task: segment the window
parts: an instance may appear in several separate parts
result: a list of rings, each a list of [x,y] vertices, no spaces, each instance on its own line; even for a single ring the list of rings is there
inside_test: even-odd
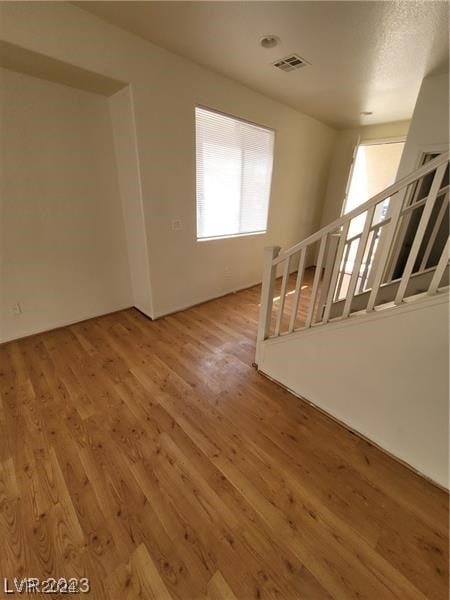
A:
[[[267,222],[273,158],[274,131],[229,116],[197,107],[195,111],[196,127],[197,222],[197,240],[266,232]]]

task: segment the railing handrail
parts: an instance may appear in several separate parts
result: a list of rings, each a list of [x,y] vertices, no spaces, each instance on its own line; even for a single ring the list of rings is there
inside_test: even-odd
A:
[[[449,152],[445,152],[396,182],[364,203],[282,253],[279,247],[266,247],[265,253],[260,315],[258,325],[256,363],[261,356],[264,340],[307,329],[317,325],[325,326],[331,320],[344,320],[356,311],[354,300],[362,292],[367,291],[364,310],[368,314],[381,304],[386,303],[387,293],[379,293],[385,283],[394,281],[390,270],[398,269],[401,274],[396,288],[391,288],[393,305],[399,305],[417,293],[417,285],[409,286],[413,274],[423,271],[432,259],[434,272],[427,294],[433,295],[448,284],[448,269],[450,237],[445,243],[440,232],[449,208],[449,185],[444,185],[449,159]],[[305,269],[309,248],[317,248],[313,280],[305,286]],[[278,302],[274,308],[274,289],[278,266],[283,262],[283,271]],[[351,221],[360,215],[363,222],[360,233],[348,238]],[[389,203],[388,215],[375,218],[377,206],[386,199]],[[295,288],[288,292],[291,268],[296,269]],[[425,191],[423,184],[426,178],[427,197],[415,202],[418,190]],[[411,221],[412,209],[418,209],[415,220]],[[301,291],[305,288],[310,288],[306,295]],[[298,320],[302,328],[295,328]],[[427,180],[430,173],[433,181]],[[342,299],[343,307],[337,303]],[[292,299],[286,300],[293,293]]]
[[[322,228],[316,232],[290,248],[280,253],[273,261],[272,265],[277,265],[311,244],[318,241],[326,234],[335,230],[345,223],[365,212],[373,206],[397,193],[412,183],[433,171],[442,164],[448,162],[450,154],[448,151],[441,154],[406,176],[400,179],[393,184],[371,198],[364,203]]]

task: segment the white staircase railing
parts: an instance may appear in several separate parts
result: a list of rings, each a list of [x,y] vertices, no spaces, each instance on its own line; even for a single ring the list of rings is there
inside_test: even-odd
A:
[[[448,209],[449,199],[448,170],[449,152],[442,154],[356,208],[289,249],[281,253],[279,247],[268,247],[265,251],[257,345],[257,355],[263,341],[350,317],[355,297],[364,293],[364,312],[373,311],[378,305],[379,290],[392,281],[393,277],[388,278],[387,273],[393,271],[393,255],[398,262],[398,247],[407,243],[410,248],[405,262],[400,267],[393,305],[401,304],[411,294],[408,285],[413,274],[433,268],[433,274],[427,290],[428,294],[436,294],[448,266],[449,254],[448,227]],[[416,226],[408,241],[405,237],[405,225],[410,225],[412,215],[416,216]],[[282,272],[279,295],[275,297],[278,269]],[[335,317],[333,307],[339,300],[342,307],[340,314]],[[315,264],[314,276],[304,268],[308,263]],[[427,196],[419,198],[424,187]],[[362,310],[358,301],[358,311]]]

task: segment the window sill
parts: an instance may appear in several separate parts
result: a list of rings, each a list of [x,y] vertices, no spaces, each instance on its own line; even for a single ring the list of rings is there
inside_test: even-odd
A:
[[[264,231],[248,232],[237,234],[232,234],[220,236],[207,237],[201,238],[196,238],[196,242],[206,242],[210,241],[223,240],[235,238],[240,238],[254,236],[267,234],[267,230],[262,230]]]

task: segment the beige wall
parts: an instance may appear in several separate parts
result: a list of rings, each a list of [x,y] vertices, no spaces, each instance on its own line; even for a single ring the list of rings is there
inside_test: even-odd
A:
[[[335,134],[331,128],[228,79],[218,75],[101,21],[83,10],[68,4],[9,4],[2,6],[2,35],[7,41],[115,79],[131,83],[136,131],[149,268],[151,276],[152,314],[157,316],[259,281],[261,277],[263,247],[272,244],[288,246],[311,233],[319,224],[331,150]],[[264,235],[197,243],[195,239],[195,195],[194,108],[198,103],[265,125],[276,130],[274,170],[268,232]],[[181,231],[172,231],[172,220],[182,220]]]
[[[0,341],[23,336],[122,308],[131,304],[131,297],[126,247],[117,178],[108,100],[104,97],[17,73],[1,69],[1,156],[2,178],[0,305]],[[22,307],[22,314],[13,314],[12,308],[19,301]]]
[[[141,191],[140,176],[133,105],[130,86],[114,94],[109,101],[114,138],[114,143],[123,216],[125,228],[129,261],[133,305],[143,312],[148,315],[153,315],[151,285],[151,278],[149,264],[149,251],[145,229],[143,200]]]
[[[324,204],[321,219],[321,226],[327,225],[339,217],[341,213],[346,189],[351,167],[354,150],[359,138],[362,141],[392,138],[406,138],[410,123],[409,121],[396,122],[343,130],[339,131],[336,140],[333,152]]]
[[[398,173],[399,178],[406,175],[417,167],[422,153],[448,150],[449,144],[449,74],[443,74],[424,78],[416,104],[407,140]]]
[[[359,179],[356,177],[355,168],[353,172],[352,183],[349,188],[346,206],[353,208],[368,200],[392,184],[395,180],[404,145],[404,143],[391,143],[387,144],[367,144],[359,147],[355,164],[358,164],[358,157],[360,157],[360,164],[362,173]]]
[[[430,299],[333,324],[265,343],[261,351],[259,369],[367,437],[443,486],[449,487],[449,467],[448,446],[449,442],[448,365],[449,358],[448,339],[449,312],[448,295],[444,294]]]

